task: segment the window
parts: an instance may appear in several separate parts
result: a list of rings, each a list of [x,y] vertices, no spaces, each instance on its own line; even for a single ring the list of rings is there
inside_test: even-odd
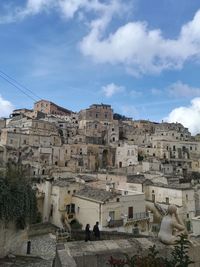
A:
[[[56,160],[55,163],[56,167],[58,164],[58,162]]]
[[[118,197],[116,201],[119,202],[120,202],[120,199]]]
[[[84,164],[83,163],[83,159],[79,159],[78,164],[78,166],[83,166]]]
[[[96,112],[96,118],[98,118],[98,114]]]
[[[13,140],[11,138],[10,140],[10,144],[13,144]]]
[[[66,168],[68,164],[68,163],[66,160],[65,165]]]
[[[115,137],[113,137],[112,139],[113,143],[115,141]]]
[[[69,189],[68,192],[69,195],[71,193]]]
[[[114,128],[112,128],[112,131],[114,131]]]
[[[166,204],[169,204],[169,199],[170,198],[166,197]]]
[[[73,190],[73,194],[77,193],[76,192],[76,190]]]
[[[115,211],[110,211],[109,214],[110,221],[116,220],[115,219]]]
[[[26,140],[25,139],[23,143],[26,144]]]
[[[188,194],[186,194],[186,200],[188,203]]]

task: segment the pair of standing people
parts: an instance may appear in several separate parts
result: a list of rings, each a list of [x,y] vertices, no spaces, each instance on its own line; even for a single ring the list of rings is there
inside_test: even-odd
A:
[[[99,240],[100,239],[100,235],[99,224],[97,221],[93,228],[93,232],[95,239],[95,240]],[[91,235],[90,226],[91,225],[87,224],[85,230],[85,239],[86,243],[87,241],[91,241]]]

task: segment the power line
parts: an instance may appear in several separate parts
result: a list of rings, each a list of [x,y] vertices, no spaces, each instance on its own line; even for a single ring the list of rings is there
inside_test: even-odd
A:
[[[37,99],[35,99],[35,97],[39,99],[41,99],[41,97],[40,97],[31,90],[26,87],[20,83],[15,79],[10,76],[4,72],[0,70],[0,77],[2,78],[12,85],[19,90],[28,97],[35,101],[37,101]],[[33,97],[29,94],[25,92],[25,90],[31,93],[34,97]],[[7,77],[4,77],[5,76]]]
[[[2,78],[17,89],[19,90],[24,94],[31,99],[35,101],[36,101],[38,100],[34,98],[25,92],[18,86],[11,81],[9,80],[1,74],[0,75],[1,79]]]

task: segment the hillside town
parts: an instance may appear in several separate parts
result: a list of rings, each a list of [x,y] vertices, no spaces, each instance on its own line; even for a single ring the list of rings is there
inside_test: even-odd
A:
[[[42,222],[49,222],[60,228],[70,229],[72,223],[77,222],[83,230],[87,224],[93,225],[98,221],[101,230],[131,233],[134,232],[150,235],[158,230],[158,224],[156,218],[165,211],[170,204],[176,205],[179,214],[188,230],[196,236],[200,234],[200,175],[200,135],[192,136],[186,127],[178,123],[170,123],[164,122],[158,123],[145,120],[135,120],[114,113],[110,105],[102,104],[93,104],[89,108],[82,110],[77,113],[57,105],[47,100],[41,100],[33,104],[34,108],[30,110],[25,108],[14,110],[9,118],[0,120],[0,162],[1,170],[5,169],[8,163],[22,166],[37,192],[37,200]]]

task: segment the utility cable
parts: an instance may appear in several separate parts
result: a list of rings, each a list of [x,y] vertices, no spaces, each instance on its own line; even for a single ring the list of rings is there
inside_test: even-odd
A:
[[[20,91],[25,95],[34,101],[37,101],[37,99],[31,96],[23,90],[18,86],[11,81],[5,77],[0,73],[0,77],[6,81]]]
[[[41,97],[40,97],[31,90],[26,87],[20,83],[15,79],[10,76],[1,70],[0,71],[0,77],[1,77],[8,82],[14,86],[22,92],[27,96],[34,100],[35,101],[37,100],[24,91],[25,90],[31,93],[32,95],[40,100],[41,100]],[[2,77],[5,76],[7,77]],[[10,80],[12,81],[9,81]],[[22,88],[19,88],[20,87]]]

